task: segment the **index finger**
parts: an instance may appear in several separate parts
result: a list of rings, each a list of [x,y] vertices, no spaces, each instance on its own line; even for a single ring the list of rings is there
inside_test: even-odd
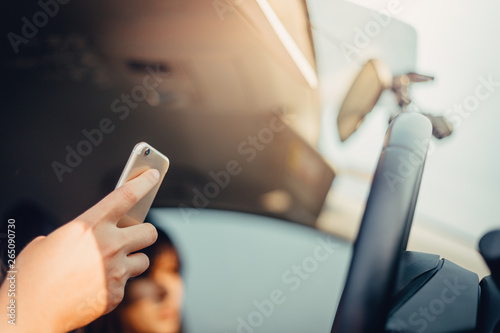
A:
[[[158,183],[160,175],[157,169],[150,169],[133,179],[129,181],[109,194],[93,207],[92,210],[97,210],[101,209],[107,212],[107,215],[111,221],[116,222],[122,217]]]

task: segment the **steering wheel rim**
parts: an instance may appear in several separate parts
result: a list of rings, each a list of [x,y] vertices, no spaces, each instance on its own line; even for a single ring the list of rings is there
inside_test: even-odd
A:
[[[353,247],[353,253],[347,279],[330,333],[372,332],[383,332],[390,308],[393,288],[402,251],[406,249],[428,149],[432,133],[432,126],[425,116],[415,113],[403,113],[393,120],[387,131],[384,144],[375,173],[358,235]]]

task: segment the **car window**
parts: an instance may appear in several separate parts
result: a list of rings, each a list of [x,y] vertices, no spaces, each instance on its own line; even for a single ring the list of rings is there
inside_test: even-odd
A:
[[[242,213],[207,209],[199,210],[183,210],[168,208],[157,208],[152,211],[150,219],[167,231],[176,243],[183,265],[183,278],[185,282],[185,324],[190,332],[325,332],[330,329],[346,276],[350,258],[350,244],[311,228],[271,218]]]

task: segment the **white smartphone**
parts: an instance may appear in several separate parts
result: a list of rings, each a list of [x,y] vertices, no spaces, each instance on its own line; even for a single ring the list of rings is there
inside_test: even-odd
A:
[[[160,173],[160,179],[153,189],[135,205],[131,209],[124,218],[119,221],[118,226],[123,227],[131,225],[138,224],[143,222],[151,206],[169,166],[169,159],[164,155],[150,145],[145,142],[141,142],[135,145],[116,186],[118,188],[128,181],[138,176],[145,171],[149,169],[157,169]]]

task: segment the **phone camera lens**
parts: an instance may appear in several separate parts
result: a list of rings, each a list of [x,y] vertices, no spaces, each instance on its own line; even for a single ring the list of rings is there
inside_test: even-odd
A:
[[[150,149],[149,148],[145,150],[144,154],[147,156],[150,154]]]

